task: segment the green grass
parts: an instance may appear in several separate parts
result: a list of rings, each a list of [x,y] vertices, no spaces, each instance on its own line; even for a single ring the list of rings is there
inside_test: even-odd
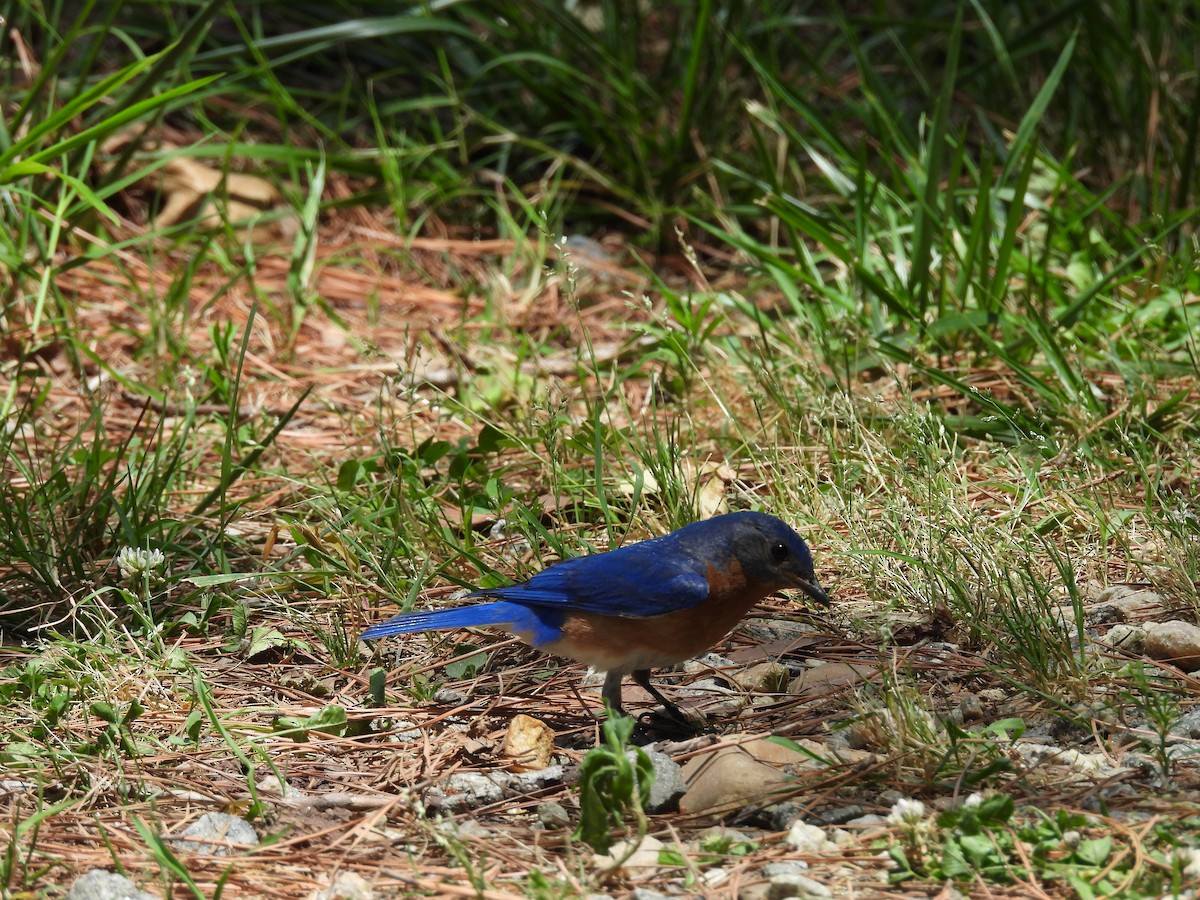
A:
[[[1037,879],[1080,897],[1121,888],[1150,896],[1185,877],[1174,849],[1200,845],[1200,829],[1140,836],[1155,864],[1143,872],[1098,842],[1066,847],[1063,831],[1104,828],[1048,809],[1040,825],[1021,818],[1044,797],[1005,766],[1008,736],[945,722],[957,691],[1003,690],[1018,719],[1047,715],[1090,728],[1094,703],[1143,724],[1133,732],[1095,732],[1106,753],[1132,743],[1153,760],[1163,792],[1184,767],[1172,754],[1168,726],[1187,703],[1178,675],[1089,650],[1087,607],[1113,581],[1152,586],[1183,619],[1200,613],[1196,204],[1200,90],[1194,10],[1189,3],[772,4],[488,3],[281,5],[127,2],[9,4],[0,92],[0,615],[3,766],[36,787],[17,804],[0,865],[0,893],[39,887],[77,865],[42,851],[48,828],[89,828],[96,808],[118,810],[98,826],[114,863],[200,897],[248,875],[192,869],[158,834],[176,825],[172,775],[198,764],[269,830],[279,824],[254,782],[270,766],[338,793],[363,782],[394,793],[461,761],[441,731],[425,759],[400,751],[390,773],[370,732],[383,716],[441,726],[424,704],[444,685],[465,687],[483,724],[497,679],[555,709],[562,669],[492,643],[406,643],[380,675],[354,638],[379,612],[444,601],[450,590],[524,579],[551,561],[668,531],[716,508],[762,508],[785,516],[808,538],[839,602],[829,627],[858,637],[888,678],[827,714],[834,722],[889,722],[878,772],[860,776],[864,797],[893,782],[933,800],[964,785],[1015,797],[982,827],[964,813],[946,820],[937,855],[906,857],[905,878]],[[223,220],[156,226],[160,178],[184,161],[264,178],[286,198],[246,229],[225,186],[203,199]],[[589,886],[588,855],[572,844],[529,851],[546,891]],[[933,675],[896,636],[915,621],[972,661]],[[403,852],[427,863],[458,857],[482,891],[485,868],[469,842],[413,839]],[[621,277],[595,268],[578,238],[603,240]],[[118,562],[156,549],[163,566],[132,578]],[[1040,870],[1019,870],[1013,834],[1041,848]],[[408,808],[386,814],[410,836],[429,833]],[[256,863],[286,884],[299,877],[265,856]],[[479,254],[472,240],[510,241]]]

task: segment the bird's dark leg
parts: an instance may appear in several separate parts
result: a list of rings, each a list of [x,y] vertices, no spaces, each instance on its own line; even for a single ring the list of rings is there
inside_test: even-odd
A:
[[[651,694],[658,702],[662,704],[668,716],[682,723],[690,725],[694,724],[681,708],[669,700],[653,686],[650,680],[650,669],[632,671],[632,676],[635,682]]]
[[[622,702],[622,687],[623,673],[616,671],[608,671],[606,675],[602,690],[602,698],[618,715],[626,715]]]

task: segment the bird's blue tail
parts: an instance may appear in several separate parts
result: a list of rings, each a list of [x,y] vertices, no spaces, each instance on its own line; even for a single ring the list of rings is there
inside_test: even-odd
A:
[[[525,606],[503,601],[496,601],[467,607],[438,610],[416,611],[399,615],[368,628],[362,633],[361,638],[367,640],[399,634],[438,630],[446,630],[477,626],[512,626],[529,618],[530,612]]]

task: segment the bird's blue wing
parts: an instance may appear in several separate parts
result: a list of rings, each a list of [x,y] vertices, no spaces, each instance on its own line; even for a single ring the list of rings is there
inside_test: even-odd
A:
[[[565,560],[546,569],[522,584],[479,592],[478,596],[494,597],[519,603],[627,617],[655,616],[698,605],[708,597],[709,589],[705,567],[688,555],[659,539],[628,546],[608,553]]]

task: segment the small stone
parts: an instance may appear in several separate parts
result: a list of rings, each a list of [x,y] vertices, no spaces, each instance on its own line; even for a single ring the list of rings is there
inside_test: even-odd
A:
[[[1171,662],[1186,673],[1200,669],[1200,627],[1187,622],[1176,620],[1164,623],[1148,623],[1145,629],[1145,654],[1154,659]]]
[[[971,693],[967,693],[959,702],[958,708],[961,713],[964,722],[973,722],[983,719],[985,714],[982,702],[978,695]]]
[[[174,845],[189,852],[222,857],[232,855],[242,849],[234,845],[256,846],[259,842],[258,835],[250,824],[241,818],[221,812],[210,812],[203,815],[182,832],[179,837],[172,839]]]
[[[330,885],[320,890],[313,895],[313,900],[374,900],[376,894],[368,881],[359,873],[344,871],[338,873]]]
[[[714,825],[702,831],[698,836],[698,845],[708,841],[715,841],[726,842],[731,846],[739,844],[751,843],[755,841],[755,837],[747,832],[727,827],[723,825]]]
[[[1141,626],[1121,623],[1112,626],[1103,638],[1103,643],[1113,648],[1135,655],[1140,655],[1145,652],[1146,632],[1145,628]]]
[[[553,764],[539,769],[522,772],[508,772],[500,771],[492,773],[492,777],[508,791],[516,793],[525,793],[560,784],[563,778],[563,766],[559,764]]]
[[[683,773],[689,787],[679,802],[679,812],[690,814],[704,811],[731,812],[752,802],[765,800],[774,792],[787,789],[791,782],[778,768],[761,762],[733,747],[715,753],[693,758],[684,768]]]
[[[1086,754],[1075,749],[1035,743],[1018,743],[1015,748],[1016,752],[1030,768],[1042,765],[1064,766],[1070,773],[1088,778],[1107,777],[1117,774],[1119,770],[1109,764],[1106,757],[1100,754]]]
[[[829,833],[830,840],[839,848],[844,849],[857,846],[860,841],[859,837],[843,828],[837,828]]]
[[[656,868],[659,864],[659,853],[665,846],[662,841],[652,836],[647,835],[623,864],[620,868]],[[593,861],[596,868],[609,872],[616,867],[617,861],[625,857],[632,843],[624,840],[614,843],[607,854],[594,854]]]
[[[1107,801],[1132,799],[1144,796],[1144,789],[1130,784],[1122,783],[1110,785],[1100,788],[1099,793],[1102,798]]]
[[[868,665],[854,665],[838,662],[836,663],[825,663],[807,671],[791,681],[788,686],[788,692],[807,698],[812,698],[834,694],[873,678],[877,669]]]
[[[836,852],[838,848],[828,837],[821,827],[802,821],[797,821],[792,824],[785,839],[787,844],[799,852],[809,854],[816,854]]]
[[[1160,767],[1156,761],[1143,753],[1132,751],[1121,755],[1118,759],[1118,763],[1122,768],[1134,770],[1143,777],[1152,777],[1157,774]]]
[[[802,874],[779,875],[770,880],[770,887],[767,894],[768,900],[789,900],[789,898],[801,898],[801,900],[822,900],[833,896],[829,888]]]
[[[878,830],[883,830],[888,827],[886,818],[876,814],[865,814],[849,820],[843,823],[847,828],[857,829],[861,835],[868,836],[873,834]]]
[[[256,783],[256,789],[261,794],[281,798],[290,796],[292,790],[286,781],[276,774],[272,772],[265,776]]]
[[[806,807],[798,801],[791,800],[766,806],[749,819],[767,829],[775,832],[788,830],[792,822],[804,815]]]
[[[876,802],[878,806],[889,809],[895,805],[898,800],[907,799],[901,792],[895,789],[885,789],[879,793]]]
[[[753,693],[776,693],[785,690],[789,679],[789,673],[787,667],[777,662],[763,662],[746,668],[734,676],[738,684],[746,691]]]
[[[504,788],[494,780],[480,773],[465,773],[459,772],[449,776],[427,790],[424,801],[429,812],[458,812],[476,808],[498,802],[504,798]]]
[[[864,810],[860,805],[848,805],[822,811],[812,816],[814,823],[822,826],[843,825],[863,816]]]
[[[540,769],[523,772],[511,772],[504,770],[495,770],[486,774],[475,772],[458,772],[433,785],[426,791],[424,799],[427,810],[432,813],[445,812],[457,813],[496,803],[513,794],[525,794],[562,783],[563,767],[556,764]]]
[[[568,827],[570,823],[570,817],[566,809],[559,803],[552,801],[539,803],[535,810],[539,823],[547,830],[555,830]]]
[[[1165,609],[1164,598],[1155,591],[1124,585],[1112,585],[1097,597],[1097,603],[1105,605],[1115,611],[1117,620],[1126,622],[1151,620],[1163,614]]]
[[[685,662],[682,667],[683,671],[689,673],[705,671],[711,669],[731,668],[735,664],[727,657],[713,651]]]
[[[474,819],[466,818],[456,820],[447,818],[438,819],[435,825],[444,827],[444,833],[452,835],[460,840],[472,841],[480,843],[494,839],[493,832],[479,821]]]
[[[423,730],[410,720],[404,719],[389,720],[389,726],[387,740],[398,743],[411,743],[421,740],[424,734]]]
[[[783,875],[803,874],[809,867],[807,862],[802,860],[780,860],[765,864],[762,870],[762,877],[769,879]]]
[[[1170,728],[1170,734],[1191,739],[1200,738],[1200,710],[1193,710],[1177,718]]]
[[[76,879],[66,896],[66,900],[159,900],[154,894],[139,889],[130,879],[120,874],[101,869],[93,869]]]
[[[653,814],[672,812],[678,807],[679,801],[689,787],[684,779],[682,768],[666,754],[656,750],[643,750],[649,758],[654,770],[654,780],[651,788],[646,811]],[[635,751],[630,750],[626,753],[632,759]]]
[[[687,697],[723,697],[729,695],[733,690],[732,684],[723,677],[715,676],[695,680],[686,686],[679,689],[681,695]]]
[[[635,888],[631,895],[631,900],[674,900],[670,896],[647,888]]]
[[[554,733],[546,724],[535,718],[522,714],[517,714],[511,719],[500,750],[501,756],[509,762],[510,770],[517,773],[540,770],[550,765],[554,744]]]
[[[716,886],[728,879],[730,873],[727,869],[719,867],[714,867],[704,871],[700,874],[699,881],[706,887],[711,888]]]

